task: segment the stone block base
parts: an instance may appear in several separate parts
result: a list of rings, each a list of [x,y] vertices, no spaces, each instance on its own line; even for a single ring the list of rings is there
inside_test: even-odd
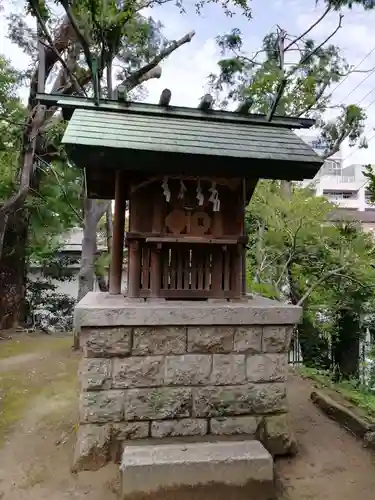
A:
[[[129,500],[233,500],[271,500],[274,496],[274,473],[272,457],[258,441],[240,441],[238,442],[206,443],[199,443],[180,445],[163,445],[127,446],[124,451],[121,462],[122,480],[122,500]]]
[[[272,455],[289,454],[294,444],[287,417],[286,380],[288,350],[294,324],[298,321],[301,309],[257,297],[231,303],[226,301],[177,301],[167,302],[130,300],[120,296],[90,293],[76,307],[76,323],[80,330],[81,343],[84,355],[80,367],[81,394],[80,399],[80,426],[74,466],[77,470],[101,467],[107,461],[118,458],[124,442],[148,438],[160,439],[211,436],[244,436],[261,440]]]

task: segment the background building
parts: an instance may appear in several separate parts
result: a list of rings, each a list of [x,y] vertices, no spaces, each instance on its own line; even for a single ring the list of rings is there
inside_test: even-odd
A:
[[[66,265],[65,269],[71,277],[71,279],[62,281],[54,279],[49,280],[56,286],[56,293],[66,294],[74,298],[77,298],[78,292],[78,275],[80,268],[81,253],[82,249],[83,230],[80,228],[76,228],[71,231],[65,236],[63,244],[58,252],[59,256],[67,258],[70,263]],[[28,279],[35,281],[39,279],[44,279],[49,276],[44,269],[42,269],[40,265],[30,265],[28,276]],[[126,291],[127,281],[126,267],[124,267],[122,289]],[[106,252],[106,246],[99,242],[98,247],[98,253]],[[94,283],[94,291],[99,291],[99,287],[96,281]]]
[[[370,201],[367,189],[367,180],[363,173],[364,165],[360,164],[356,164],[344,165],[344,160],[340,151],[325,160],[324,164],[314,179],[303,182],[304,187],[308,186],[314,191],[317,196],[323,196],[343,209],[357,210],[363,212],[368,210],[375,211],[375,206]],[[319,154],[324,154],[326,147],[324,143],[320,141],[318,136],[300,136],[307,143]]]

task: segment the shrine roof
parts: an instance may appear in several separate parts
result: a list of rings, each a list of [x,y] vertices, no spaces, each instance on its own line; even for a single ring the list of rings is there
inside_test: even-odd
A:
[[[94,109],[77,109],[70,120],[62,142],[68,145],[87,146],[128,150],[147,151],[216,157],[239,158],[295,162],[311,164],[312,168],[321,166],[322,160],[305,142],[287,127],[262,122],[237,122],[202,120],[191,118],[180,119],[172,115],[147,115],[131,113],[118,113],[98,111]]]
[[[114,187],[114,168],[126,169],[133,173],[150,173],[235,176],[239,175],[251,178],[261,178],[295,180],[314,177],[324,161],[292,130],[310,128],[315,122],[310,119],[294,117],[274,116],[271,121],[264,115],[248,113],[249,108],[236,112],[216,110],[202,104],[196,108],[179,107],[162,104],[162,96],[159,104],[134,103],[116,100],[101,100],[95,103],[93,99],[43,94],[36,96],[43,105],[62,107],[64,116],[69,122],[62,141],[65,145],[69,156],[76,165],[85,168],[89,191],[92,187],[98,197],[110,197]],[[108,185],[104,194],[105,189],[101,187],[106,180]]]

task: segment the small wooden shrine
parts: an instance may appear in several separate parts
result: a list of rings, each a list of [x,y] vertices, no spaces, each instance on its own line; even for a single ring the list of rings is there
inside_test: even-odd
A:
[[[96,102],[87,99],[39,94],[38,98],[44,104],[61,106],[65,117],[70,120],[63,141],[70,157],[76,165],[85,169],[87,193],[90,198],[115,199],[115,211],[112,260],[110,267],[110,294],[120,294],[124,241],[128,248],[128,297],[179,299],[199,299],[216,298],[239,299],[245,292],[245,268],[246,238],[244,220],[245,210],[259,178],[294,180],[314,177],[323,161],[294,133],[292,129],[310,128],[313,120],[298,118],[274,117],[271,122],[261,115],[249,114],[249,103],[242,104],[237,112],[214,111],[211,107],[212,99],[210,95],[205,96],[197,109],[174,107],[169,104],[171,93],[167,89],[162,92],[159,105],[103,100]],[[126,211],[129,219],[129,231],[124,233]]]

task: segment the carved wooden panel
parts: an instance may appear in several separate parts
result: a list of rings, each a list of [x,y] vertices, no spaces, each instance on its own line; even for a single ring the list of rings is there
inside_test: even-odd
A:
[[[241,296],[243,270],[242,265],[244,249],[238,242],[243,233],[244,209],[243,191],[241,182],[236,180],[226,183],[224,178],[216,186],[219,205],[215,204],[210,196],[212,184],[209,180],[199,182],[195,179],[166,179],[145,181],[133,187],[130,198],[129,257],[129,295],[137,297],[194,298],[201,299],[213,297],[237,298]]]

